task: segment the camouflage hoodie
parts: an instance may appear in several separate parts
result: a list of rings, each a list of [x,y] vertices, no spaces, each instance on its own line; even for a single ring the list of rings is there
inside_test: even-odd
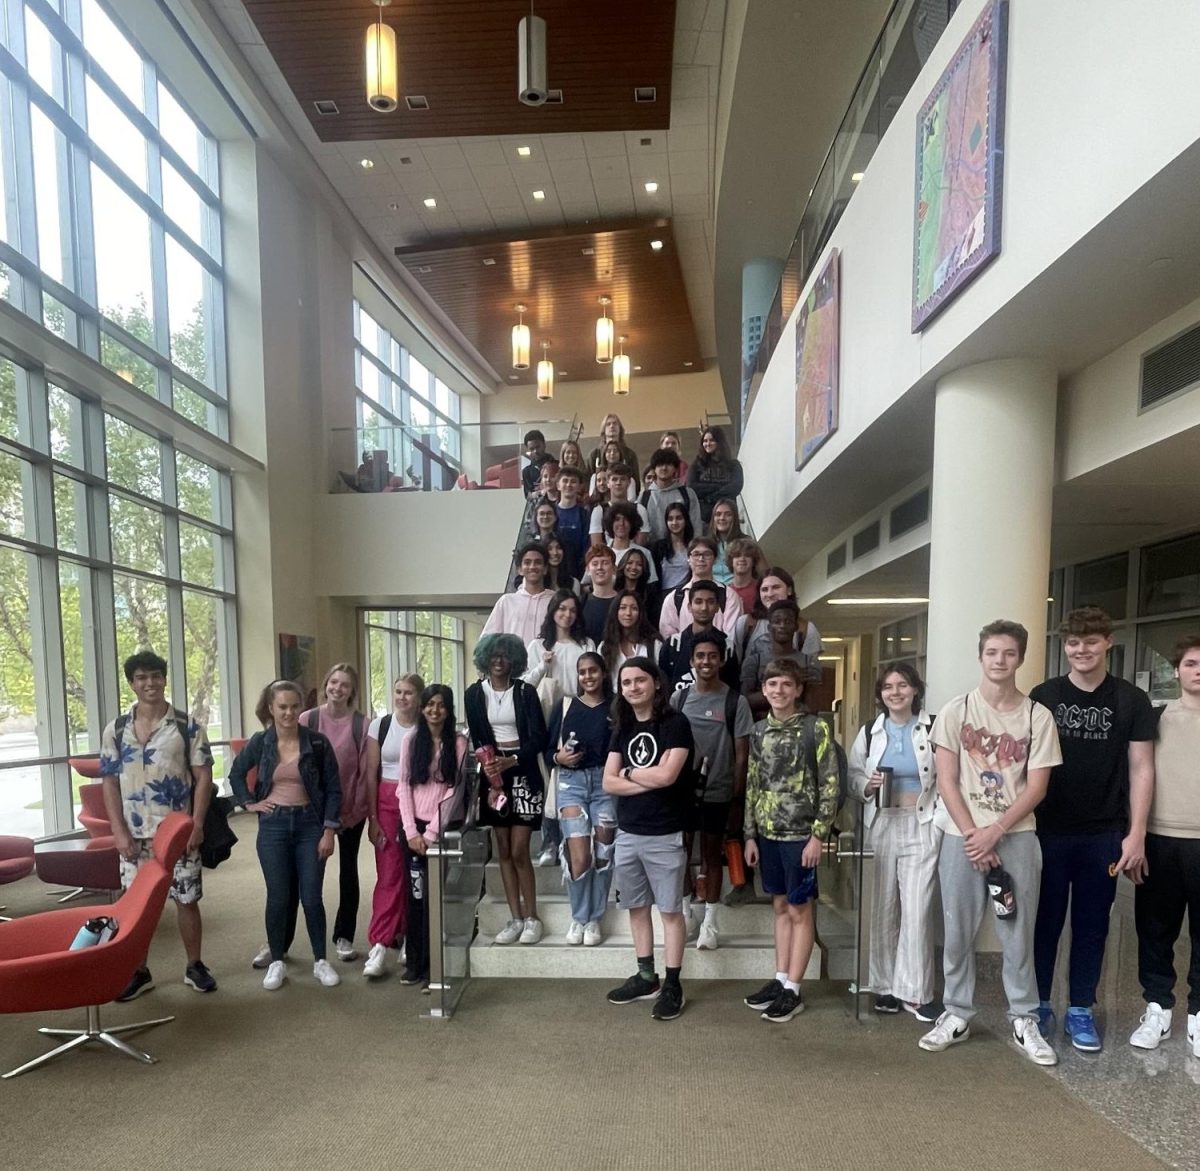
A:
[[[750,755],[746,794],[744,837],[749,840],[759,833],[774,840],[795,841],[814,835],[823,840],[829,835],[837,809],[839,775],[831,728],[826,721],[802,711],[781,722],[771,715],[755,724],[750,739]],[[806,751],[805,722],[813,719],[816,772],[814,776],[812,757]]]

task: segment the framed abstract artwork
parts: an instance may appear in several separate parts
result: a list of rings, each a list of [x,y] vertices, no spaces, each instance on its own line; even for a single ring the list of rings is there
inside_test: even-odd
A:
[[[840,344],[839,251],[832,248],[823,266],[817,273],[802,302],[796,324],[795,344],[796,364],[796,469],[800,469],[836,430],[838,425]]]
[[[1007,50],[1008,0],[992,0],[984,9],[922,107],[917,118],[912,330],[917,333],[999,254],[1001,241],[1005,83]]]

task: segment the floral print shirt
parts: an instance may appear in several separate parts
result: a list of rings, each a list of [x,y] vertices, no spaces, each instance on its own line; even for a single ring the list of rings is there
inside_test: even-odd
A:
[[[134,728],[137,704],[129,709],[118,752],[115,721],[109,723],[103,731],[100,761],[101,777],[117,777],[119,782],[124,819],[133,838],[153,838],[160,823],[172,812],[191,813],[193,783],[190,769],[211,768],[213,757],[205,729],[170,705],[144,745],[139,743]],[[190,760],[185,760],[186,746],[177,725],[179,719],[187,719]]]

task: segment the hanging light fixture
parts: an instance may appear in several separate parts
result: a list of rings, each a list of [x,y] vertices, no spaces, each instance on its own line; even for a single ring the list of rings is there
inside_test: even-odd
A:
[[[382,11],[392,0],[372,0],[379,8],[376,22],[368,27],[365,41],[366,93],[368,105],[377,112],[388,113],[398,108],[399,89],[397,45],[395,29],[383,22]]]
[[[613,320],[608,315],[608,307],[611,303],[611,298],[603,296],[599,298],[602,308],[602,312],[596,323],[596,363],[607,364],[612,362],[613,358],[614,326]]]
[[[547,353],[549,342],[543,342],[543,359],[539,361],[537,368],[537,398],[541,401],[547,401],[553,399],[554,387],[554,366]]]
[[[519,322],[512,327],[512,368],[518,370],[525,370],[529,368],[530,362],[530,329],[523,321],[523,314],[527,308],[524,304],[517,304],[515,308],[519,315]]]
[[[628,395],[630,390],[630,357],[624,353],[623,345],[627,339],[625,335],[620,335],[619,340],[620,351],[614,358],[612,364],[613,394],[620,396]]]

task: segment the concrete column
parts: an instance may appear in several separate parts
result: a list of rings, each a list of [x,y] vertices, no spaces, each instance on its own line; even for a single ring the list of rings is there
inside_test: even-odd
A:
[[[1045,646],[1058,378],[1053,366],[1034,360],[1012,359],[982,363],[945,376],[936,387],[932,500],[927,670],[931,708],[978,684],[977,638],[979,629],[996,618],[1020,621],[1029,631],[1029,647],[1018,681],[1025,692],[1044,677]]]

